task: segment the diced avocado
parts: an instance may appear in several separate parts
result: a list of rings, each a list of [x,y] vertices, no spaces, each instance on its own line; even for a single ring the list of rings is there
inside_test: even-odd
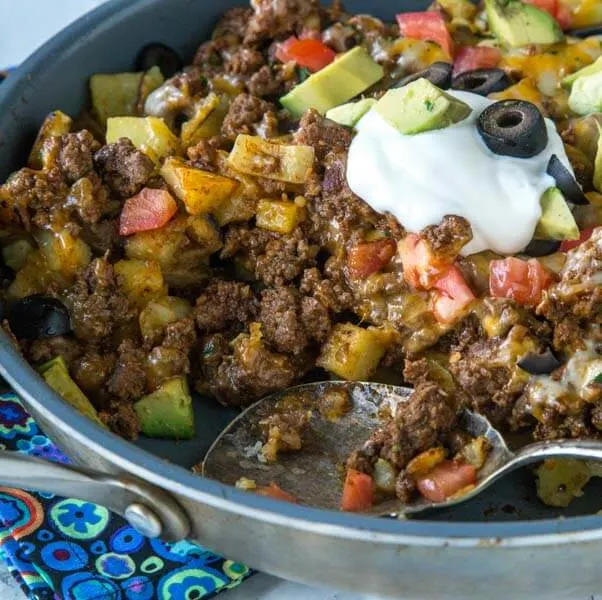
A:
[[[66,363],[62,356],[58,356],[38,368],[38,372],[42,375],[48,385],[59,395],[81,413],[104,427],[105,426],[99,418],[96,410],[89,400],[69,375],[68,368]]]
[[[368,52],[362,47],[358,46],[349,51],[329,65],[313,75],[297,86],[288,94],[280,99],[281,104],[295,117],[300,117],[306,110],[313,108],[323,115],[329,110],[346,102],[361,93],[384,77],[384,69],[372,59]]]
[[[415,134],[437,129],[441,129],[463,120],[473,111],[469,105],[446,93],[426,79],[421,78],[403,87],[390,90],[378,101],[374,108],[383,118],[397,129],[401,134]]]
[[[580,236],[579,229],[570,209],[561,191],[558,188],[554,187],[548,189],[543,195],[541,199],[542,215],[535,231],[535,237],[539,239],[564,240],[577,240]]]
[[[524,3],[520,0],[484,0],[490,29],[502,44],[509,47],[519,47],[534,44],[552,44],[563,40],[564,36],[558,22],[549,14],[533,5]]]
[[[567,76],[562,79],[562,85],[565,87],[570,89],[577,79],[587,76],[596,74],[602,72],[602,55],[596,61],[589,65]]]
[[[568,103],[571,110],[575,113],[581,115],[586,115],[602,111],[602,71],[577,78],[572,85]]]
[[[147,437],[160,438],[190,439],[195,435],[194,419],[192,401],[187,382],[185,377],[175,377],[165,382],[154,392],[144,397],[134,404],[134,408],[140,421],[142,431]]]
[[[354,127],[359,121],[377,102],[374,98],[366,98],[355,102],[344,104],[329,110],[326,114],[327,118],[341,125],[349,127]]]

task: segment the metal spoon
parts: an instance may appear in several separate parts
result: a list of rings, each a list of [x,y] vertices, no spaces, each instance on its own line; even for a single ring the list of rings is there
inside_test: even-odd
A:
[[[298,499],[300,503],[319,508],[338,510],[346,459],[351,452],[361,446],[381,423],[379,416],[383,410],[394,412],[402,409],[412,392],[409,388],[375,383],[333,382],[307,384],[279,392],[263,399],[241,413],[220,435],[208,451],[202,465],[202,475],[232,485],[243,477],[253,480],[260,486],[274,482]],[[479,471],[475,488],[461,496],[437,504],[420,498],[410,505],[401,505],[398,500],[390,500],[374,506],[372,514],[380,516],[405,516],[429,510],[449,507],[470,500],[508,473],[520,467],[549,458],[571,458],[602,461],[602,443],[588,440],[562,440],[530,444],[515,452],[511,452],[502,436],[485,417],[465,409],[460,416],[458,426],[474,436],[484,436],[490,441],[491,449],[486,462]],[[277,464],[267,464],[258,458],[261,445],[259,423],[274,413],[279,403],[292,397],[299,398],[302,405],[315,412],[300,451],[280,454]],[[351,403],[350,410],[338,420],[329,420],[320,416],[317,407],[320,400],[328,393],[347,391]]]

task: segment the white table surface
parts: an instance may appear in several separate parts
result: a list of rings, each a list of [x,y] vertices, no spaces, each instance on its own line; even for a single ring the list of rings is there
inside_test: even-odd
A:
[[[0,0],[0,69],[20,64],[34,50],[57,31],[85,12],[101,4],[105,0]],[[223,596],[224,600],[360,600],[366,598],[350,594],[344,594],[317,589],[287,582],[262,574],[252,578],[237,589],[228,592]],[[0,561],[0,600],[23,600],[23,595],[8,573],[5,566]]]

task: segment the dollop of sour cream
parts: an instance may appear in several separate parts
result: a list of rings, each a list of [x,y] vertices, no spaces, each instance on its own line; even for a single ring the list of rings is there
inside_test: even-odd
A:
[[[573,171],[553,121],[546,119],[549,141],[544,151],[529,159],[496,155],[487,148],[477,130],[477,120],[482,111],[494,102],[486,98],[467,92],[451,91],[452,95],[470,105],[474,111],[463,121],[443,129],[412,135],[401,134],[374,110],[367,113],[357,125],[358,132],[351,145],[347,168],[347,179],[351,190],[378,212],[390,212],[410,232],[418,233],[426,226],[439,224],[443,217],[450,214],[465,217],[472,226],[473,240],[463,248],[462,254],[467,255],[489,249],[501,254],[513,254],[525,248],[531,240],[541,215],[540,199],[544,192],[555,185],[554,179],[546,173],[547,164],[554,153],[571,172]]]

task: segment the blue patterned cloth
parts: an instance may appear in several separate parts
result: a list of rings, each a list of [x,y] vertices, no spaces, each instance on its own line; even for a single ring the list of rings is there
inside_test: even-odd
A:
[[[223,558],[198,545],[187,542],[171,544],[145,538],[120,517],[109,512],[106,508],[80,500],[21,490],[0,488],[0,557],[6,562],[25,593],[32,600],[205,600],[224,590],[235,587],[252,573],[246,566]],[[67,459],[30,417],[14,394],[0,395],[0,448],[67,464]]]

